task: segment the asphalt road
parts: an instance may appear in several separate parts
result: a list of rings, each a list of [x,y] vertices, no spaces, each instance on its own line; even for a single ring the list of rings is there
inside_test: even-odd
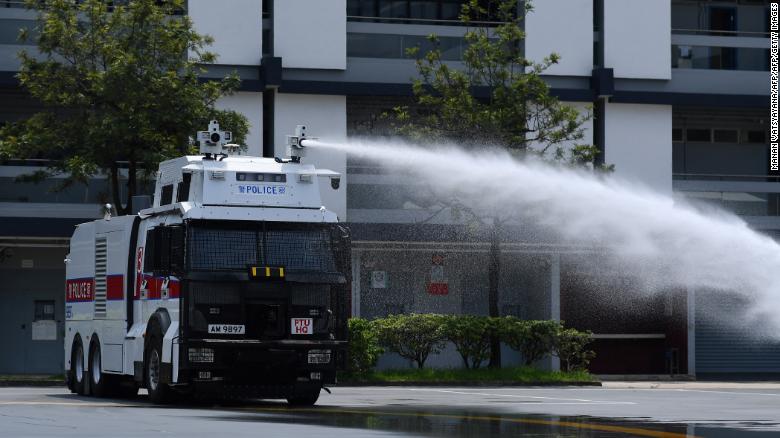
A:
[[[617,437],[622,436],[679,437],[780,436],[780,385],[717,384],[633,384],[610,383],[604,388],[528,388],[384,387],[332,388],[332,394],[323,393],[316,407],[292,409],[280,401],[259,401],[228,405],[198,404],[159,407],[151,405],[143,395],[135,399],[99,399],[76,396],[61,388],[0,388],[0,437],[143,437],[174,436],[201,437],[371,437],[375,436],[478,437],[507,436]]]

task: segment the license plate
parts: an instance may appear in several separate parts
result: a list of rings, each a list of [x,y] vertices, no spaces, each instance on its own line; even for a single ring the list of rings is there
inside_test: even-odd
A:
[[[245,325],[223,324],[208,324],[208,334],[216,334],[239,335],[245,333]]]
[[[309,335],[313,334],[313,318],[291,318],[291,334],[296,335]]]
[[[330,363],[331,357],[331,350],[310,350],[308,353],[308,364],[326,364]]]

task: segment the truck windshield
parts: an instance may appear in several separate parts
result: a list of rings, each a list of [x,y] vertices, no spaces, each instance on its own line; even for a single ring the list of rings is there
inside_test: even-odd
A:
[[[251,266],[277,266],[289,271],[302,271],[331,273],[344,272],[340,262],[345,247],[343,230],[334,224],[305,224],[262,222],[241,223],[233,222],[229,224],[222,222],[192,222],[187,230],[187,265],[189,271],[244,271]]]

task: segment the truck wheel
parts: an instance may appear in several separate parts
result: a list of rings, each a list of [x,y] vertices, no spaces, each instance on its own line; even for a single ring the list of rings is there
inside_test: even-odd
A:
[[[91,344],[89,359],[89,370],[90,381],[89,383],[92,395],[96,397],[105,397],[109,395],[109,383],[108,381],[110,377],[102,372],[102,362],[100,344],[96,336],[93,336],[93,340]]]
[[[85,395],[85,384],[84,377],[85,377],[83,353],[83,347],[80,339],[75,340],[72,348],[70,372],[69,380],[71,383],[72,391],[80,395]]]
[[[313,390],[308,393],[297,394],[293,396],[287,397],[288,404],[292,406],[313,406],[317,401],[319,397],[320,393],[320,388],[315,389],[317,390]]]
[[[164,404],[170,400],[170,389],[167,384],[162,383],[162,337],[154,333],[149,342],[146,357],[145,371],[146,381],[146,387],[148,391],[150,400],[157,404]]]

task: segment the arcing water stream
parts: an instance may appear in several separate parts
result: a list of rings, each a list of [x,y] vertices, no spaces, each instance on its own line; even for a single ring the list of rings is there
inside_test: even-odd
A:
[[[780,244],[752,230],[736,216],[716,210],[705,211],[610,176],[599,178],[588,172],[565,169],[539,163],[517,161],[505,152],[489,151],[470,153],[452,146],[425,149],[401,143],[355,142],[336,144],[310,141],[309,145],[322,148],[334,148],[358,157],[407,172],[439,193],[457,197],[458,201],[474,210],[529,220],[554,231],[562,242],[586,242],[607,247],[613,258],[651,288],[684,287],[699,290],[725,290],[738,292],[750,300],[752,316],[768,317],[775,327],[769,331],[780,332]]]

